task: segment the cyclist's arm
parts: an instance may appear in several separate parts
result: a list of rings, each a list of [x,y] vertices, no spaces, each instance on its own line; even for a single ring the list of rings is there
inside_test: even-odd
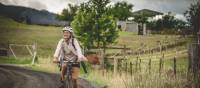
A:
[[[78,58],[79,63],[81,61],[89,61],[87,59],[83,54],[81,50],[81,48],[79,44],[77,39],[74,39],[74,44],[76,48],[76,51]]]
[[[54,61],[53,59],[54,62],[59,61],[59,57],[61,52],[62,43],[63,39],[62,39],[58,42],[54,55]]]

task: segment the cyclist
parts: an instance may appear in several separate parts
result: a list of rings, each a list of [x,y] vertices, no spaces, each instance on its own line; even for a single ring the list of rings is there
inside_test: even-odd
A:
[[[58,62],[62,63],[61,70],[61,82],[62,84],[60,88],[65,88],[66,84],[65,83],[65,72],[67,71],[65,71],[67,67],[66,63],[62,62],[59,62],[65,60],[68,61],[73,62],[72,69],[72,79],[74,88],[78,88],[78,84],[77,82],[79,71],[80,65],[80,61],[88,61],[88,59],[82,54],[80,45],[79,44],[77,39],[73,37],[73,32],[72,28],[68,26],[69,27],[64,27],[62,31],[63,31],[63,37],[58,43],[56,50],[55,50],[53,62],[56,63]],[[89,63],[95,63],[93,62],[89,60]],[[95,59],[97,59],[96,57]]]

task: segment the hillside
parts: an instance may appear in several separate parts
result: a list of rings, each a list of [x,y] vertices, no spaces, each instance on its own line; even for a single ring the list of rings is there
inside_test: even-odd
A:
[[[28,25],[20,23],[17,22],[9,18],[0,16],[0,40],[4,40],[2,41],[0,41],[0,43],[6,43],[25,44],[32,44],[36,42],[38,46],[38,54],[42,56],[52,56],[53,53],[58,40],[62,37],[62,34],[60,30],[62,28],[60,27],[44,26],[32,25]],[[168,44],[171,42],[175,42],[178,38],[178,36],[174,35],[146,35],[148,36],[136,35],[135,33],[129,32],[119,32],[119,37],[116,42],[116,43],[111,46],[124,47],[125,44],[126,46],[126,47],[130,48],[135,51],[144,46],[141,44],[146,45],[146,48],[158,47],[158,41],[162,42],[166,42],[163,44]]]
[[[19,6],[5,5],[4,5],[0,3],[0,15],[2,16],[6,16],[11,18],[19,22],[23,22],[29,24],[33,24],[48,25],[57,25],[62,26],[68,24],[68,22],[64,21],[60,21],[56,19],[56,14],[49,12],[45,10],[38,10],[31,8]]]

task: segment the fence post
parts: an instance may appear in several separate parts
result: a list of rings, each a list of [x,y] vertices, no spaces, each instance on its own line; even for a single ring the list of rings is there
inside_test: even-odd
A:
[[[174,74],[176,78],[176,58],[175,56],[173,61],[174,63],[173,69],[174,67]]]
[[[151,57],[149,60],[149,73],[151,73]]]
[[[121,60],[119,59],[117,59],[117,64],[116,68],[117,66],[116,71],[116,75],[118,72],[121,76]]]
[[[122,59],[125,59],[126,51],[126,45],[124,45],[123,56],[124,58]]]
[[[135,72],[137,72],[138,64],[138,57],[136,57],[136,62],[135,66],[136,64],[135,68]]]
[[[130,71],[132,77],[132,62],[130,62]]]
[[[162,65],[162,58],[160,58],[159,67],[159,75],[161,75]]]
[[[33,48],[34,53],[33,54],[33,59],[31,64],[33,65],[35,62],[36,60],[37,62],[37,43],[34,43]]]
[[[118,64],[118,59],[116,58],[114,58],[114,73],[115,75],[118,71],[117,72]]]
[[[139,67],[140,73],[142,69],[141,66],[141,57],[139,60]]]
[[[7,56],[9,59],[9,44],[10,42],[8,40],[7,44],[8,42],[7,47]]]
[[[127,62],[125,62],[125,73],[127,74],[128,73],[128,69]]]
[[[9,48],[11,51],[11,52],[15,58],[16,60],[17,58],[11,46],[13,45],[11,44],[9,44]]]

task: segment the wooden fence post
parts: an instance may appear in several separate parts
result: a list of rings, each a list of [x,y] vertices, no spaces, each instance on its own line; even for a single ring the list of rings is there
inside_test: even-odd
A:
[[[176,78],[176,70],[177,72],[176,67],[176,58],[175,56],[173,61],[174,63],[173,67],[174,69],[174,74]]]
[[[7,47],[7,53],[8,55],[7,55],[9,59],[9,47],[10,42],[8,40],[7,44],[8,42],[6,49]]]
[[[127,74],[128,73],[128,69],[127,62],[125,62],[125,73]]]
[[[118,71],[117,69],[118,67],[118,59],[116,58],[114,58],[114,72],[115,76]]]
[[[159,63],[159,75],[161,75],[162,67],[162,58],[161,56]]]
[[[138,66],[138,57],[136,57],[136,62],[135,66],[136,64],[135,68],[135,72],[137,72]]]
[[[33,48],[33,56],[32,65],[36,62],[38,58],[37,57],[37,43],[34,43]]]
[[[15,58],[16,60],[17,58],[11,46],[13,45],[11,44],[9,44],[9,48],[11,52]]]
[[[149,60],[149,65],[148,63],[149,67],[149,73],[151,73],[151,57]]]
[[[122,73],[122,60],[119,61],[119,67],[118,65],[119,69],[119,73],[121,77]]]
[[[139,60],[139,67],[140,73],[142,69],[141,66],[141,57]]]
[[[132,62],[130,62],[130,71],[132,77]]]

